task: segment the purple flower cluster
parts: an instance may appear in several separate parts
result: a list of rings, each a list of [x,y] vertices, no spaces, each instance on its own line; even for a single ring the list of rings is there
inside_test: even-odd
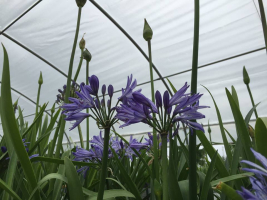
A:
[[[89,150],[84,150],[86,149],[76,147],[76,151],[74,153],[73,151],[74,158],[75,156],[74,161],[90,161],[92,162],[101,160],[103,155],[104,141],[102,136],[102,132],[100,130],[100,134],[97,136],[93,136],[93,140],[90,140],[91,145],[91,149]],[[148,142],[142,143],[135,139],[131,136],[129,141],[129,145],[125,143],[120,139],[116,136],[117,137],[111,137],[109,141],[109,145],[116,153],[120,155],[123,153],[127,157],[131,159],[135,154],[132,148],[136,149],[138,152],[142,149],[148,148],[149,144]],[[113,155],[111,150],[109,147],[108,152],[108,157],[112,159]]]
[[[256,177],[250,177],[250,181],[252,185],[252,189],[250,190],[246,189],[243,187],[242,186],[242,191],[237,191],[238,193],[243,199],[248,200],[252,200],[267,199],[267,181],[266,183],[267,177],[267,158],[266,158],[262,155],[251,148],[251,150],[253,153],[256,159],[261,163],[263,167],[250,161],[245,160],[241,161],[241,162],[246,164],[250,166],[255,168],[256,169],[246,168],[242,168],[242,170],[254,173]]]
[[[106,89],[106,85],[103,85],[101,90],[103,97],[101,101],[98,94],[99,88],[99,81],[97,76],[93,75],[87,79],[89,79],[89,85],[86,85],[83,83],[80,84],[80,92],[76,91],[77,98],[70,97],[69,99],[72,103],[65,104],[60,107],[64,109],[63,113],[67,116],[65,119],[67,121],[76,121],[70,129],[71,130],[78,126],[84,119],[88,117],[92,117],[99,124],[100,128],[106,127],[110,127],[118,120],[113,118],[114,109],[111,109],[111,103],[114,90],[112,85],[108,85],[108,92],[109,98],[106,103],[105,99]],[[86,113],[80,112],[89,108],[92,112],[92,115]]]
[[[25,138],[23,139],[22,140],[22,141],[24,145],[27,152],[30,150],[27,148],[27,144],[31,142],[26,142],[26,138]],[[7,147],[3,146],[1,148],[2,153],[6,153],[7,151]],[[28,157],[30,158],[30,159],[34,157],[40,156],[38,155],[40,154],[35,154]],[[8,158],[10,157],[6,158],[6,159],[10,159]]]
[[[208,108],[208,106],[199,106],[199,100],[203,94],[187,94],[186,92],[189,87],[187,83],[170,98],[169,92],[165,91],[162,98],[161,93],[157,90],[155,94],[156,104],[142,94],[140,90],[136,91],[133,91],[136,86],[136,80],[132,81],[132,75],[130,79],[128,76],[128,82],[126,88],[122,90],[122,95],[119,100],[122,100],[122,104],[116,108],[117,112],[116,118],[126,123],[120,126],[121,127],[129,126],[129,125],[142,122],[147,124],[154,128],[161,134],[168,134],[168,130],[177,122],[179,128],[179,122],[186,124],[191,130],[194,129],[204,131],[203,127],[196,122],[191,120],[195,120],[205,118],[203,114],[199,113],[198,110],[204,108]],[[158,116],[155,118],[152,116],[154,115]]]

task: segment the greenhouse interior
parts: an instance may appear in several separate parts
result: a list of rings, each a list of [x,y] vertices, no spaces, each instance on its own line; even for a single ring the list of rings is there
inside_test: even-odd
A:
[[[115,0],[11,0],[0,0],[0,76],[1,80],[0,109],[0,200],[78,200],[82,199],[95,200],[239,200],[267,200],[267,36],[267,23],[266,18],[267,0],[222,0],[218,1],[204,0],[149,0],[145,1]]]

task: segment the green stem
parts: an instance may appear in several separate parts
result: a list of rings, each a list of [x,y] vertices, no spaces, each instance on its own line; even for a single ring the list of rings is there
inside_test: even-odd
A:
[[[84,144],[83,137],[81,129],[81,127],[82,126],[78,125],[78,129],[80,141],[81,148],[85,149],[84,148]]]
[[[40,94],[41,88],[41,84],[39,84],[37,98],[36,107],[36,111],[35,118],[37,116],[38,112],[39,104]]]
[[[70,59],[69,68],[68,74],[66,91],[65,96],[64,102],[67,103],[68,103],[68,100],[70,92],[71,78],[72,74],[73,66],[75,51],[77,44],[78,35],[80,26],[81,13],[82,9],[83,8],[79,7],[78,14],[76,30],[75,35],[72,51]],[[62,118],[61,125],[59,134],[58,139],[57,146],[55,154],[55,157],[58,158],[60,157],[60,149],[61,149],[64,132],[66,122],[63,116]]]
[[[249,85],[250,84],[246,84],[247,88],[251,101],[253,107],[255,107],[254,99],[253,98]],[[258,117],[258,116],[256,108],[254,110],[254,112],[257,119]]]
[[[89,139],[90,141],[89,134],[89,116],[86,120],[86,126],[87,124],[86,129],[87,127],[86,132],[87,137],[86,144],[86,149],[89,150]],[[86,85],[90,84],[89,83],[88,76],[89,78],[89,63],[87,60],[86,67]],[[89,113],[89,109],[86,109],[86,113],[90,114]]]
[[[83,51],[81,48],[81,55],[79,64],[74,78],[74,82],[76,82],[81,68],[83,61]]]
[[[155,177],[158,181],[159,179],[159,174],[158,157],[158,150],[157,145],[158,141],[157,140],[157,135],[156,130],[157,129],[153,128],[153,142],[154,160],[153,165],[155,169]],[[152,41],[148,40],[148,44],[149,58],[150,74],[151,90],[151,94],[152,102],[155,103],[155,100],[154,93],[155,95],[154,88],[153,69],[152,66],[152,55],[151,46],[151,42]],[[153,117],[155,120],[155,113],[153,113]]]
[[[109,138],[110,130],[110,126],[109,128],[105,128],[104,143],[103,155],[101,171],[101,175],[100,180],[98,193],[97,200],[103,200],[103,196],[105,187],[105,181],[107,173],[107,168],[108,154]]]
[[[163,188],[163,200],[168,200],[168,167],[167,150],[167,134],[163,134],[162,136],[161,134],[162,144],[162,181],[163,183],[162,182]]]
[[[192,200],[196,200],[197,198],[197,173],[196,154],[196,150],[197,152],[196,145],[196,132],[193,128],[193,130],[189,135],[189,199]],[[194,31],[193,52],[192,65],[191,86],[191,93],[193,94],[197,93],[197,80],[198,60],[199,39],[199,0],[195,0],[194,24]]]
[[[264,6],[262,0],[258,0],[260,11],[262,26],[264,35],[266,50],[267,52],[267,28],[265,15]]]

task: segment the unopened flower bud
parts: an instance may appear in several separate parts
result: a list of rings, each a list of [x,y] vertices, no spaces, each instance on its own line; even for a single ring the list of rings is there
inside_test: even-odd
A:
[[[81,50],[84,50],[86,41],[84,40],[84,36],[83,36],[79,43],[79,46]]]
[[[83,7],[85,5],[86,1],[87,0],[76,0],[76,3],[78,7]]]
[[[106,91],[106,87],[105,83],[102,87],[102,95],[105,95]]]
[[[255,133],[253,132],[255,132],[252,126],[250,125],[248,125],[248,129],[250,137],[253,139],[255,137]]]
[[[113,86],[111,85],[109,85],[108,88],[108,93],[110,97],[111,98],[112,98],[114,90]]]
[[[151,28],[147,22],[145,18],[145,20],[143,32],[143,38],[147,41],[151,40],[153,35],[153,32]]]
[[[39,81],[38,79],[38,84],[41,85],[43,84],[43,81],[42,72],[40,72]]]
[[[246,69],[244,65],[243,70],[243,80],[246,85],[248,85],[250,83],[250,79]]]
[[[88,62],[90,62],[92,58],[92,56],[90,52],[89,53],[88,49],[85,49],[84,53],[83,51],[83,58]]]
[[[7,150],[8,149],[4,146],[2,146],[1,149],[2,153],[5,153]]]
[[[211,134],[211,127],[210,129],[209,121],[208,123],[208,133]]]

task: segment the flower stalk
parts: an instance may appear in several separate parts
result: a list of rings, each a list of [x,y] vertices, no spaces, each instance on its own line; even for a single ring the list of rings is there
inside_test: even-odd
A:
[[[110,127],[107,128],[105,128],[104,139],[104,140],[103,157],[101,169],[101,173],[99,187],[98,193],[97,200],[103,200],[103,196],[105,187],[105,181],[107,174],[107,169],[108,153],[109,137],[110,131]]]
[[[163,200],[168,200],[168,167],[167,150],[167,136],[169,135],[165,134],[163,134],[161,135],[162,143],[162,150],[161,154],[162,158],[162,177],[163,193]]]
[[[247,87],[248,92],[251,100],[252,106],[255,107],[255,106],[254,100],[251,92],[249,84],[250,82],[250,78],[246,69],[244,65],[243,70],[243,81],[244,83]],[[254,112],[257,120],[258,116],[256,108],[254,110]]]
[[[40,95],[41,87],[43,83],[42,72],[40,72],[39,80],[38,81],[38,86],[39,84],[38,89],[37,100],[36,105],[36,109],[35,118],[37,116],[39,107],[39,103]]]
[[[76,29],[73,46],[71,55],[70,59],[69,68],[68,74],[66,91],[65,96],[64,102],[66,103],[70,100],[67,98],[69,98],[71,82],[71,78],[72,74],[73,66],[74,59],[76,46],[77,44],[78,37],[80,25],[80,21],[81,17],[82,7],[79,7],[78,10],[78,15]],[[63,136],[66,122],[64,119],[64,117],[62,117],[61,125],[60,130],[58,137],[57,148],[56,147],[55,157],[58,158],[60,157],[60,151],[62,144]]]
[[[151,93],[151,98],[153,103],[155,103],[155,99],[154,94],[155,94],[154,89],[153,68],[152,67],[152,55],[151,44],[151,40],[153,36],[153,32],[151,28],[145,19],[144,25],[143,36],[145,40],[146,40],[148,44],[149,60],[150,77]],[[158,159],[158,155],[157,138],[156,140],[157,136],[156,130],[153,125],[153,142],[154,160],[153,165],[155,169],[155,177],[158,181],[159,179],[159,170]],[[155,113],[152,114],[152,115],[155,120]]]
[[[190,165],[189,172],[189,200],[193,200],[197,199],[197,170],[196,155],[197,151],[196,146],[196,132],[193,128],[191,134],[189,134],[189,167]],[[198,60],[199,40],[199,0],[195,0],[194,21],[194,31],[193,52],[192,65],[191,86],[191,93],[196,95],[197,91],[197,80]],[[194,119],[192,122],[196,122]]]
[[[90,140],[89,133],[89,118],[87,118],[86,121],[86,149],[89,150],[89,138]],[[88,86],[89,69],[89,61],[87,61],[86,64],[86,83]],[[87,107],[86,112],[88,114],[89,114],[89,110]]]

